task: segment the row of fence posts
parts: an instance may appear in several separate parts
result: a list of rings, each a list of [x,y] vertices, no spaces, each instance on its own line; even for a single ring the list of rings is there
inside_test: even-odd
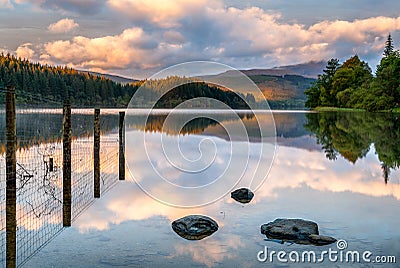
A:
[[[12,88],[6,88],[6,267],[16,267],[16,233],[17,229],[16,208],[16,152],[17,148],[16,127],[15,90]],[[71,139],[72,131],[71,108],[71,103],[67,100],[63,106],[63,135],[62,139],[63,147],[63,226],[67,227],[71,226],[72,214],[71,207],[72,203],[71,160]],[[94,111],[94,149],[93,153],[94,186],[94,198],[100,198],[100,109],[96,108]],[[119,112],[119,180],[125,180],[125,112]]]

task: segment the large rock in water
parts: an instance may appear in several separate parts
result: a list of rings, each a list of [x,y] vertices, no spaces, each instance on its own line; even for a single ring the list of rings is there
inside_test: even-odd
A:
[[[243,203],[249,203],[252,199],[254,197],[254,193],[250,190],[246,188],[241,188],[236,190],[231,193],[231,198],[232,198],[238,202]]]
[[[269,239],[278,239],[284,241],[293,242],[299,244],[328,245],[327,244],[335,243],[336,239],[335,238],[324,236],[319,235],[318,227],[317,223],[301,219],[276,219],[275,221],[265,224],[261,226],[261,233],[266,235]]]
[[[175,232],[180,236],[188,240],[200,240],[204,238],[209,236],[218,230],[218,224],[212,219],[206,216],[200,215],[189,215],[177,220],[172,223],[172,227]]]

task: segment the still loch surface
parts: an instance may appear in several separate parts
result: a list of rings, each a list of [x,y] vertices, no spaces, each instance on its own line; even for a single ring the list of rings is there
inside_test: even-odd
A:
[[[223,171],[230,160],[230,151],[225,148],[247,145],[242,155],[236,155],[236,160],[249,161],[244,175],[254,172],[256,155],[260,151],[261,143],[255,117],[242,115],[240,120],[224,117],[221,111],[219,123],[203,118],[192,120],[183,129],[161,128],[166,116],[161,113],[152,116],[146,124],[136,124],[134,119],[126,127],[126,139],[142,141],[144,136],[152,165],[145,164],[148,160],[147,154],[139,153],[133,142],[127,142],[127,164],[132,170],[128,172],[126,181],[117,181],[112,188],[77,217],[70,228],[64,229],[36,254],[25,263],[26,267],[272,267],[286,267],[292,264],[279,262],[276,257],[263,263],[257,260],[257,254],[267,247],[269,251],[301,252],[313,250],[318,256],[325,250],[338,250],[336,243],[325,246],[301,245],[268,240],[260,232],[260,226],[279,218],[300,218],[315,221],[318,225],[321,234],[345,240],[348,247],[341,251],[372,251],[371,261],[376,256],[395,256],[398,264],[352,263],[332,262],[326,257],[322,263],[312,264],[308,262],[296,265],[302,267],[341,267],[351,265],[355,267],[398,267],[400,260],[400,173],[398,169],[400,162],[400,116],[391,114],[345,113],[318,113],[275,111],[273,115],[276,127],[276,150],[273,163],[265,181],[254,193],[254,197],[249,204],[241,204],[231,198],[229,192],[241,187],[240,183],[219,191],[227,194],[207,205],[186,208],[170,206],[151,197],[140,188],[134,179],[142,182],[150,176],[154,176],[152,167],[169,180],[184,187],[196,187],[208,180],[214,182],[215,173]],[[194,176],[173,167],[165,159],[160,143],[162,137],[164,144],[180,144],[180,148],[187,158],[196,160],[202,155],[197,146],[206,138],[205,151],[217,149],[211,166]],[[176,234],[171,227],[172,221],[191,214],[207,215],[218,223],[220,229],[210,236],[198,241],[186,240]],[[242,124],[246,125],[247,137],[236,135],[228,137],[225,129],[229,125]],[[187,199],[186,194],[178,190],[170,194],[174,197],[168,200],[177,201]],[[261,113],[257,122],[273,127],[270,117]],[[102,133],[102,138],[115,134],[110,127]],[[273,151],[275,145],[269,140],[263,149]],[[269,153],[264,161],[271,161]],[[214,194],[212,187],[209,194]]]

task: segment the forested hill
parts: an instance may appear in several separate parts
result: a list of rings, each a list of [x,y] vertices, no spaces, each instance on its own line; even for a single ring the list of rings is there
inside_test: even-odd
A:
[[[316,80],[313,78],[309,78],[298,75],[287,74],[277,75],[264,74],[269,72],[269,70],[252,70],[244,72],[257,86],[263,94],[265,98],[268,102],[271,108],[275,109],[304,108],[306,97],[303,92],[313,84]],[[224,83],[230,80],[230,83],[235,83],[241,86],[243,78],[237,71],[227,71],[227,72],[216,75],[203,76],[200,78],[210,81],[216,81]],[[241,89],[241,93],[245,95],[250,92],[245,86]],[[260,101],[260,98],[256,98],[257,101]]]
[[[103,78],[109,79],[117,83],[126,84],[133,83],[141,81],[137,79],[127,78],[122,76],[109,74],[104,73],[100,73],[91,71],[78,71],[84,73],[88,73],[94,76],[105,77]]]
[[[126,105],[132,95],[137,88],[137,85],[131,84],[122,85],[104,77],[93,75],[89,73],[85,73],[66,67],[42,65],[38,63],[32,63],[27,60],[18,58],[9,54],[0,54],[0,84],[14,86],[17,92],[22,92],[28,94],[17,94],[17,100],[21,103],[32,103],[36,99],[31,99],[31,95],[37,97],[61,102],[66,99],[70,99],[73,104],[79,106],[90,106],[94,105],[113,106],[119,106]]]
[[[52,101],[61,103],[63,100],[70,99],[72,104],[79,107],[91,107],[95,106],[110,107],[126,107],[129,101],[133,95],[141,85],[145,85],[146,94],[141,94],[142,99],[135,102],[139,106],[152,107],[152,102],[160,97],[163,93],[161,89],[166,88],[177,79],[186,79],[188,78],[170,77],[164,79],[156,80],[149,80],[125,84],[115,82],[103,76],[99,76],[86,72],[78,71],[67,67],[43,65],[36,63],[32,63],[27,60],[18,58],[9,54],[0,54],[0,88],[3,86],[11,86],[15,87],[17,93],[17,102],[21,104],[25,103],[50,106]],[[171,108],[188,99],[196,97],[206,97],[219,100],[225,103],[234,109],[245,108],[246,106],[241,98],[233,97],[232,92],[220,89],[202,82],[195,82],[191,81],[186,81],[187,85],[176,88],[162,98],[156,106],[158,108]],[[4,95],[0,94],[0,101],[4,101]],[[252,100],[251,96],[245,96]]]

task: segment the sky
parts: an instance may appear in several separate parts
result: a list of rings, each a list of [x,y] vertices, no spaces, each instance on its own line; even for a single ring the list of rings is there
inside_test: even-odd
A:
[[[340,0],[332,1],[310,0],[256,0],[250,1],[234,0],[60,0],[0,0],[0,51],[45,64],[58,65],[66,65],[81,70],[88,70],[119,75],[132,78],[146,78],[163,69],[179,63],[190,61],[216,61],[239,69],[266,68],[337,58],[343,61],[356,53],[361,59],[367,61],[373,70],[379,63],[388,34],[392,33],[395,49],[400,48],[400,1],[392,0]]]

